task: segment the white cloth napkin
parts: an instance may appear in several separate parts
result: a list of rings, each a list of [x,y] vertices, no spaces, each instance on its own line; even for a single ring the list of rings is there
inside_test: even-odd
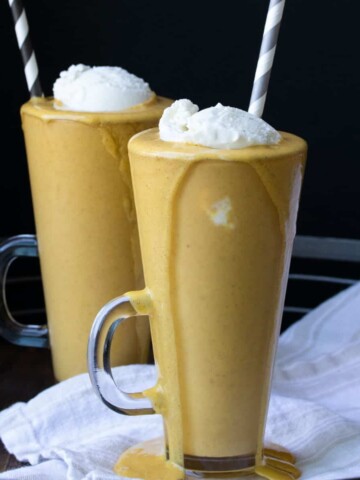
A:
[[[298,467],[303,471],[303,480],[336,480],[360,477],[360,283],[329,300],[287,330],[280,338],[266,433],[266,443],[284,445],[298,457]],[[32,466],[0,474],[0,479],[37,480],[120,480],[111,469],[122,451],[141,441],[162,435],[162,424],[159,415],[128,417],[114,413],[102,405],[92,390],[88,376],[84,374],[61,383],[43,392],[27,403],[18,403],[0,413],[0,436],[8,450],[20,460],[29,462]],[[154,371],[152,366],[135,366],[116,368],[116,377],[129,387],[134,383],[151,385],[154,381]]]

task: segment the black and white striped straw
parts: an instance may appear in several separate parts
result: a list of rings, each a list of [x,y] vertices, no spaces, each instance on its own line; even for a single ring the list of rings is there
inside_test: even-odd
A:
[[[262,116],[265,104],[271,72],[273,64],[277,43],[284,8],[285,4],[285,0],[270,0],[270,2],[262,41],[260,53],[255,76],[249,109],[249,112],[258,117]]]
[[[43,95],[39,77],[38,67],[34,51],[31,42],[29,32],[29,27],[24,7],[21,0],[9,0],[9,3],[12,13],[18,45],[20,50],[24,66],[24,70],[28,88],[31,97]]]

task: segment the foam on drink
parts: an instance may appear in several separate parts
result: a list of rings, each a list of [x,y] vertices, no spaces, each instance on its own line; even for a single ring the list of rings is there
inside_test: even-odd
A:
[[[175,102],[165,110],[159,123],[160,139],[166,141],[187,143],[221,149],[239,149],[254,145],[266,145],[277,144],[282,136],[272,127],[260,118],[240,109],[223,105],[219,103],[215,106],[199,111],[199,107],[186,99],[182,99]]]
[[[154,95],[148,84],[142,79],[119,67],[111,67],[107,66],[97,67],[92,67],[81,64],[69,66],[69,69],[61,72],[59,78],[54,82],[53,90],[56,108],[76,111],[93,112],[105,112],[120,111],[145,102],[151,99]]]

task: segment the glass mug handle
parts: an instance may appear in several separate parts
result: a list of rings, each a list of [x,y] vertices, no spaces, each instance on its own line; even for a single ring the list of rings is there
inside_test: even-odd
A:
[[[131,317],[141,316],[149,313],[146,308],[150,300],[149,292],[146,289],[138,292],[130,292],[114,299],[109,302],[100,310],[95,319],[90,333],[88,347],[88,365],[89,375],[95,392],[105,405],[116,412],[131,415],[141,415],[154,413],[150,400],[145,398],[143,392],[137,393],[129,393],[124,391],[116,384],[111,371],[110,358],[111,345],[114,334],[117,328],[125,321]]]
[[[49,346],[48,329],[46,325],[26,325],[19,322],[13,317],[8,307],[6,296],[6,281],[9,268],[13,261],[20,257],[37,257],[38,253],[36,235],[18,235],[7,239],[0,244],[0,286],[1,290],[0,299],[0,335],[11,343],[22,346],[29,346],[45,348]]]

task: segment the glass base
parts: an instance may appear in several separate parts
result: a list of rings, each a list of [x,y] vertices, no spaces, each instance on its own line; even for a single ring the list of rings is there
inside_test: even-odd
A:
[[[122,454],[114,468],[114,472],[120,476],[132,478],[140,478],[144,480],[192,480],[200,479],[215,480],[250,480],[262,478],[270,480],[292,480],[300,478],[301,472],[296,468],[294,456],[280,447],[279,449],[264,449],[260,460],[253,455],[217,458],[184,456],[185,464],[185,470],[172,462],[166,460],[164,445],[164,439],[160,439],[144,442],[131,448]]]
[[[251,468],[255,466],[256,462],[255,455],[246,455],[230,457],[222,457],[218,458],[202,457],[188,455],[184,454],[184,463],[185,469],[193,471],[220,472],[239,471]]]
[[[255,480],[263,478],[270,480],[293,480],[301,477],[301,473],[295,465],[296,460],[294,456],[289,452],[280,447],[279,449],[264,449],[260,463],[254,464],[248,468],[246,467],[240,471],[222,472],[196,471],[186,470],[184,480],[190,480],[200,479],[213,480]],[[233,457],[235,459],[239,461],[241,457]]]

